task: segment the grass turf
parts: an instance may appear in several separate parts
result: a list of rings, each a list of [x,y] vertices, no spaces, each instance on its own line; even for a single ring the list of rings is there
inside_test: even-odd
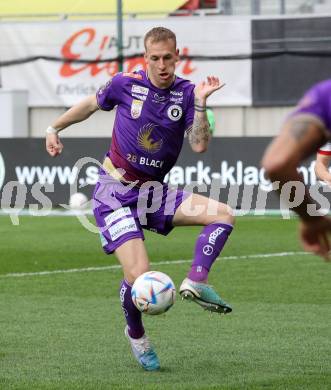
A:
[[[149,373],[141,370],[133,359],[123,334],[124,322],[118,299],[118,288],[121,277],[120,269],[85,273],[56,274],[15,278],[3,276],[11,272],[27,272],[101,266],[117,263],[113,256],[104,256],[101,250],[98,236],[85,231],[76,219],[67,217],[21,217],[19,226],[11,226],[9,218],[0,217],[1,252],[0,257],[0,389],[270,389],[331,389],[331,330],[330,265],[313,256],[300,254],[289,257],[256,258],[218,261],[213,268],[210,281],[234,307],[234,312],[228,316],[210,315],[192,303],[178,301],[166,315],[155,317],[145,317],[146,328],[158,351],[162,367],[160,372]],[[237,226],[224,252],[224,257],[300,250],[296,237],[295,220],[280,220],[276,218],[238,218]],[[166,238],[146,232],[146,244],[152,261],[191,259],[198,228],[177,228]],[[189,267],[189,263],[160,265],[156,268],[169,274],[178,286]]]

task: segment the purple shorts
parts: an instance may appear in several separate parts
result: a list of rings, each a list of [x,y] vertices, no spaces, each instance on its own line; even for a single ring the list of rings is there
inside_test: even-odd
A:
[[[166,236],[173,228],[172,221],[174,214],[183,201],[188,198],[191,194],[187,192],[169,187],[167,184],[161,183],[154,181],[144,183],[141,187],[137,187],[130,184],[125,184],[113,178],[107,174],[100,173],[93,195],[93,210],[97,225],[99,228],[101,241],[104,251],[108,254],[113,253],[117,248],[130,239],[139,238],[144,239],[143,228]]]

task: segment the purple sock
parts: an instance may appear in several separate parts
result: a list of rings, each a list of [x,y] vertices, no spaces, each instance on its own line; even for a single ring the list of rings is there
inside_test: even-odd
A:
[[[120,288],[120,298],[121,304],[127,323],[129,336],[133,338],[141,338],[145,332],[142,321],[142,314],[135,306],[132,300],[131,295],[131,286],[126,280],[122,280]]]
[[[196,242],[194,260],[192,264],[191,269],[188,275],[188,278],[194,281],[199,282],[206,280],[211,267],[213,263],[220,253],[233,229],[232,225],[221,223],[214,223],[204,227]]]

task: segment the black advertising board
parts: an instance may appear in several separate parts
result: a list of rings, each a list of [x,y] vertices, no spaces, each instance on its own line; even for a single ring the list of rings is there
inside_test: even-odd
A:
[[[110,139],[96,138],[86,138],[84,139],[63,139],[64,149],[61,155],[56,158],[52,158],[46,153],[43,139],[0,139],[0,195],[2,208],[15,205],[19,207],[31,205],[43,205],[46,196],[49,204],[53,207],[63,204],[68,204],[70,195],[70,185],[74,186],[75,192],[83,192],[90,198],[98,176],[98,161],[102,161],[103,157],[110,143]],[[280,205],[278,197],[260,164],[263,153],[272,138],[264,137],[245,137],[241,138],[216,138],[212,139],[208,152],[201,154],[192,152],[186,141],[180,156],[176,164],[166,179],[169,184],[197,192],[230,204],[233,208],[245,210],[268,209],[279,209]],[[313,187],[316,183],[313,159],[304,163],[300,169],[306,184]],[[327,201],[319,203],[323,206],[327,206]],[[323,196],[328,197],[327,189],[322,190],[327,192]]]
[[[330,49],[331,17],[304,17],[302,18],[288,18],[256,19],[252,20],[252,52],[253,56],[252,67],[252,76],[253,106],[278,106],[295,105],[304,92],[315,83],[330,78],[331,60]]]

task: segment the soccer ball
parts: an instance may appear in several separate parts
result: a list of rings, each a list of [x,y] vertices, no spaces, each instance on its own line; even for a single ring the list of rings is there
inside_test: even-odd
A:
[[[85,194],[81,193],[77,192],[79,193],[73,193],[75,194],[71,195],[69,202],[69,205],[72,210],[81,210],[85,209],[87,205],[88,199]]]
[[[132,287],[131,293],[133,302],[140,311],[147,314],[154,315],[162,314],[171,308],[175,301],[176,290],[173,282],[169,276],[161,272],[155,271],[149,271],[139,276],[135,281]]]

